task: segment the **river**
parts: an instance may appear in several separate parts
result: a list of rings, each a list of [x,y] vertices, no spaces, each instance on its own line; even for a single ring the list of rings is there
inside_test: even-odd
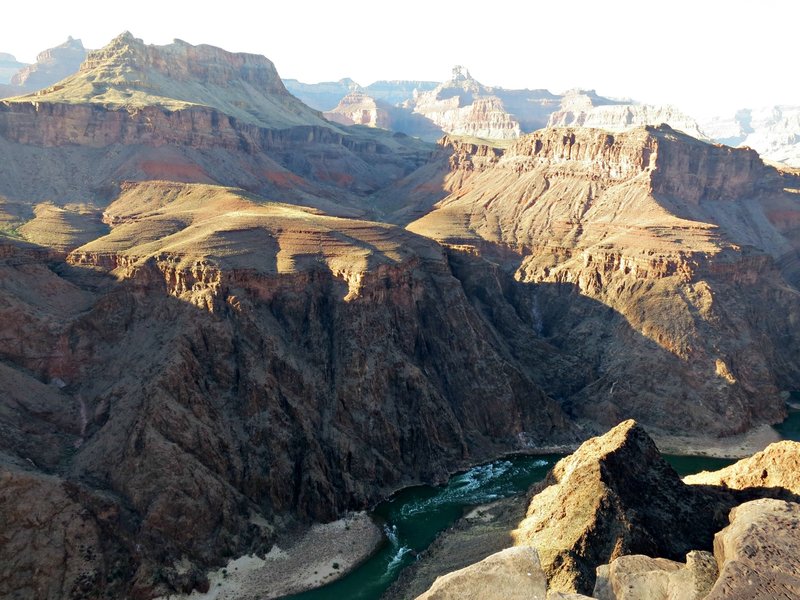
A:
[[[378,521],[383,523],[387,541],[380,550],[356,569],[341,579],[320,588],[288,597],[283,600],[378,600],[398,576],[401,570],[415,561],[418,553],[426,549],[440,532],[451,526],[468,508],[526,492],[533,483],[541,480],[562,455],[525,456],[515,456],[478,466],[453,476],[446,485],[438,487],[422,485],[404,489],[377,506],[373,514]],[[715,470],[731,464],[734,460],[709,457],[664,455],[681,477],[704,470]],[[785,422],[775,427],[784,439],[800,440],[800,409],[794,403]],[[800,404],[800,394],[793,392],[792,400]]]

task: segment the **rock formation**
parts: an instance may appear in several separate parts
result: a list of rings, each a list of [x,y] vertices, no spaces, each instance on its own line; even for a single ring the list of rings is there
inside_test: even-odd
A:
[[[446,132],[453,135],[493,139],[511,139],[519,137],[521,132],[519,123],[505,109],[501,99],[492,94],[492,90],[486,88],[472,78],[465,68],[458,66],[453,68],[453,75],[450,80],[439,85],[433,90],[416,95],[409,105],[413,112],[422,115]]]
[[[0,52],[0,86],[4,86],[10,83],[13,76],[21,69],[27,66],[25,63],[18,62],[16,58],[12,54]]]
[[[418,206],[434,206],[428,214],[408,225],[409,230],[437,239],[456,252],[490,256],[529,289],[531,308],[546,339],[567,354],[579,339],[578,353],[589,370],[580,388],[546,388],[554,396],[564,398],[574,414],[611,424],[630,416],[656,428],[729,434],[781,418],[784,410],[779,390],[796,388],[800,371],[783,357],[800,351],[800,332],[792,324],[797,317],[772,319],[760,307],[780,304],[782,314],[797,315],[800,309],[797,231],[799,178],[764,165],[753,150],[739,150],[703,143],[664,126],[616,134],[586,129],[547,129],[520,139],[503,152],[483,146],[453,146],[451,163],[438,188],[415,187],[406,197]],[[663,398],[681,398],[679,411],[666,409]],[[495,158],[488,162],[481,155],[488,152]]]
[[[709,139],[701,129],[696,120],[671,106],[659,106],[634,103],[630,101],[615,101],[598,96],[594,91],[574,90],[566,93],[561,102],[560,108],[551,114],[547,123],[547,127],[579,127],[596,128],[614,132],[626,131],[638,127],[665,124],[674,129],[703,140]]]
[[[330,111],[324,112],[326,119],[345,125],[351,125],[355,124],[386,129],[391,129],[391,121],[390,112],[392,107],[379,102],[362,92],[350,92]]]
[[[711,472],[707,471],[688,476],[683,481],[688,484],[721,486],[732,489],[741,490],[757,487],[770,488],[782,488],[800,496],[800,443],[789,440],[770,444],[766,449],[723,469]]]
[[[437,579],[430,589],[415,600],[460,600],[466,598],[480,598],[484,600],[546,600],[547,593],[545,576],[541,568],[535,549],[527,547],[513,547],[492,555],[480,562],[461,570],[450,573]]]
[[[361,125],[397,131],[428,141],[435,141],[442,137],[442,129],[426,118],[399,107],[393,106],[369,96],[366,92],[354,91],[345,96],[333,110],[324,112],[324,116],[330,121],[343,125]]]
[[[734,600],[800,597],[800,541],[797,536],[800,525],[800,503],[765,499],[746,503],[733,509],[730,515],[730,524],[716,535],[714,541],[714,553],[720,568],[719,578],[705,600]]]
[[[558,462],[543,482],[534,485],[526,517],[513,533],[516,545],[525,552],[535,550],[547,578],[548,598],[568,597],[576,593],[591,594],[599,600],[636,600],[768,597],[794,597],[797,580],[798,543],[795,539],[799,496],[791,490],[777,485],[747,486],[737,490],[721,485],[685,485],[662,457],[645,431],[633,421],[626,421],[602,436],[586,441],[576,452]],[[764,453],[775,458],[773,468],[791,471],[797,459],[797,447],[783,452],[776,443]],[[470,566],[457,573],[473,575],[462,579],[466,596],[486,585]],[[746,471],[754,459],[745,459],[729,468]],[[769,560],[775,560],[775,568],[766,567]],[[753,594],[758,589],[769,591],[763,595]]]
[[[791,166],[800,167],[800,106],[774,106],[757,109],[743,109],[738,111],[731,117],[718,117],[702,123],[702,127],[712,139],[733,146],[749,147],[755,149],[765,159],[785,163]]]
[[[44,88],[52,85],[76,73],[88,54],[81,41],[69,37],[66,42],[39,53],[34,64],[21,68],[11,79],[10,83],[18,88],[20,93]]]
[[[531,500],[526,517],[514,533],[516,545],[536,547],[551,589],[567,592],[591,593],[595,584],[595,569],[623,555],[638,554],[680,560],[692,549],[709,549],[714,533],[722,527],[724,516],[735,501],[723,493],[686,486],[661,456],[646,432],[632,421],[626,421],[603,436],[586,441],[573,455],[562,460],[554,467]]]
[[[299,102],[286,91],[272,63],[263,56],[227,52],[211,46],[194,46],[180,40],[164,46],[146,45],[126,31],[100,50],[90,52],[77,73],[54,86],[39,91],[35,96],[35,102],[75,105],[96,105],[131,112],[147,107],[160,107],[171,112],[197,105],[215,109],[244,123],[273,128],[283,128],[299,125],[325,125],[320,115]],[[18,102],[31,102],[31,97]]]
[[[603,565],[597,568],[597,578],[592,597],[601,600],[704,600],[717,579],[718,573],[717,564],[712,553],[701,551],[692,551],[687,554],[685,563],[639,555],[628,555],[617,558],[609,565]]]

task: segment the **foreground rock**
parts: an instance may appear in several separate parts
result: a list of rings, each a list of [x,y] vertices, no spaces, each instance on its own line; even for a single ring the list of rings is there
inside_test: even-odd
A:
[[[703,600],[715,582],[718,572],[714,556],[708,552],[693,551],[687,554],[686,563],[680,563],[670,560],[639,555],[630,555],[617,558],[609,565],[604,565],[597,568],[597,580],[592,596],[598,600]]]
[[[480,562],[460,570],[438,578],[428,591],[417,597],[417,600],[464,600],[468,599],[495,600],[545,600],[547,592],[546,587],[546,578],[541,568],[535,549],[528,547],[517,547],[507,549],[492,555]]]
[[[800,504],[774,500],[765,499],[746,503],[733,509],[730,515],[730,525],[717,534],[714,541],[714,553],[720,568],[720,576],[705,600],[743,600],[785,598],[800,598]]]
[[[692,550],[711,550],[714,534],[727,524],[727,515],[730,508],[753,498],[774,496],[791,499],[796,496],[783,488],[756,488],[733,490],[722,487],[685,485],[662,457],[645,431],[633,421],[626,421],[600,437],[587,441],[572,455],[558,462],[531,500],[526,517],[514,533],[517,544],[536,548],[552,589],[556,591],[590,593],[595,586],[595,568],[625,555],[639,554],[679,561]]]
[[[604,435],[586,442],[572,455],[560,461],[547,476],[539,493],[531,500],[526,517],[514,533],[516,544],[533,546],[537,549],[551,588],[557,591],[590,593],[595,586],[595,568],[625,554],[643,554],[681,560],[690,550],[709,548],[715,532],[722,527],[721,515],[714,515],[722,498],[716,494],[686,486],[663,458],[645,431],[633,421],[626,421]]]

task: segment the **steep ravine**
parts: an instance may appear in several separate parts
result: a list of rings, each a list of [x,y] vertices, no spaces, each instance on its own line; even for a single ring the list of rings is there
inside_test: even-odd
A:
[[[60,541],[51,551],[1,557],[10,570],[2,580],[3,593],[24,588],[24,574],[35,568],[46,574],[36,580],[51,596],[108,591],[142,598],[204,585],[203,571],[232,555],[268,550],[281,522],[332,519],[346,511],[364,509],[399,487],[422,481],[439,482],[454,469],[513,449],[575,438],[559,407],[542,393],[531,377],[532,367],[509,352],[490,323],[473,309],[442,254],[370,268],[359,276],[358,295],[348,297],[348,283],[325,267],[311,262],[294,273],[275,274],[190,262],[166,252],[140,260],[101,259],[100,253],[73,252],[74,265],[47,269],[28,254],[11,248],[5,269],[45,274],[18,281],[0,315],[5,344],[1,359],[10,376],[49,390],[38,408],[23,394],[19,422],[4,420],[13,440],[27,410],[36,412],[42,425],[25,446],[4,445],[4,477],[31,492],[5,495],[1,510],[14,535],[42,535],[45,530],[57,531]],[[76,537],[58,516],[61,505],[78,515],[88,532],[81,555],[66,550]],[[64,310],[47,304],[20,310],[39,285],[61,286]],[[33,502],[42,515],[36,526],[18,518]],[[61,440],[62,453],[53,455],[53,445],[32,443],[46,435]],[[92,262],[104,270],[114,266],[114,278],[87,270]],[[65,413],[49,408],[55,401],[71,408]],[[408,244],[429,244],[406,235]],[[37,495],[43,485],[54,491]]]

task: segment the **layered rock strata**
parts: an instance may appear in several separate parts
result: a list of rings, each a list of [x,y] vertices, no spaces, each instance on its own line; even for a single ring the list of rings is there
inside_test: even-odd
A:
[[[639,554],[680,562],[692,550],[710,550],[715,533],[725,526],[730,508],[754,498],[767,497],[798,498],[792,492],[783,488],[761,487],[733,490],[723,487],[685,485],[660,454],[646,432],[631,420],[619,425],[603,436],[587,441],[572,455],[559,462],[537,488],[528,508],[527,515],[514,533],[516,544],[536,547],[551,589],[567,592],[591,593],[596,583],[596,568],[625,555]],[[665,574],[664,585],[681,587],[677,581],[685,576],[677,574],[674,582]],[[690,565],[684,572],[687,578],[695,569]]]
[[[77,74],[35,95],[0,101],[0,193],[11,199],[32,202],[51,200],[58,204],[92,201],[103,206],[118,193],[120,181],[157,179],[232,185],[343,215],[365,214],[363,196],[414,170],[430,156],[431,147],[409,138],[398,138],[378,131],[344,132],[287,93],[272,63],[262,56],[229,53],[209,46],[194,46],[178,41],[168,46],[149,46],[125,33],[102,49],[91,53]]]
[[[415,113],[422,115],[449,134],[489,139],[511,139],[519,137],[521,133],[519,122],[506,111],[501,99],[472,78],[468,71],[462,67],[454,67],[451,81],[440,84],[433,90],[417,95],[410,105]]]
[[[2,263],[4,300],[0,307],[2,387],[22,391],[2,415],[2,451],[9,478],[35,491],[5,494],[0,510],[9,538],[24,541],[85,522],[85,541],[78,555],[35,550],[23,555],[7,544],[0,558],[9,573],[0,583],[2,596],[25,589],[31,569],[38,572],[35,584],[66,598],[79,586],[88,595],[111,589],[121,596],[148,597],[207,586],[204,571],[234,555],[269,550],[276,531],[294,521],[329,520],[349,510],[364,509],[400,486],[420,481],[438,482],[454,469],[511,449],[573,437],[561,411],[534,383],[535,364],[510,352],[488,318],[474,309],[438,245],[392,226],[322,215],[316,210],[263,202],[239,191],[209,186],[154,183],[126,186],[124,195],[105,212],[112,232],[69,253],[69,264],[47,264],[22,242],[9,242]],[[35,509],[45,515],[35,522],[17,518],[44,484],[70,493],[63,510],[45,503]],[[70,525],[58,515],[74,513],[83,519]],[[46,503],[61,502],[53,491]]]
[[[573,90],[564,95],[559,108],[549,116],[547,127],[578,127],[595,128],[613,132],[620,132],[643,126],[665,124],[676,130],[683,132],[697,139],[708,140],[709,138],[702,130],[697,121],[674,107],[642,104],[623,101],[614,101],[597,96],[593,91]]]
[[[494,259],[528,289],[539,332],[556,347],[577,353],[591,370],[590,383],[581,389],[548,389],[553,395],[564,398],[575,414],[612,424],[628,416],[667,430],[731,434],[783,417],[782,389],[795,389],[800,373],[785,357],[799,350],[797,322],[800,299],[797,290],[798,229],[793,223],[800,211],[797,176],[766,167],[755,152],[705,144],[666,127],[641,129],[616,135],[594,130],[548,129],[523,138],[488,162],[480,155],[489,147],[453,147],[451,167],[436,190],[416,187],[410,197],[418,206],[433,205],[430,212],[407,226],[412,231],[437,239],[458,253],[480,254]],[[766,305],[779,306],[788,319],[773,317],[759,309]],[[667,410],[664,398],[681,398],[679,411]]]

